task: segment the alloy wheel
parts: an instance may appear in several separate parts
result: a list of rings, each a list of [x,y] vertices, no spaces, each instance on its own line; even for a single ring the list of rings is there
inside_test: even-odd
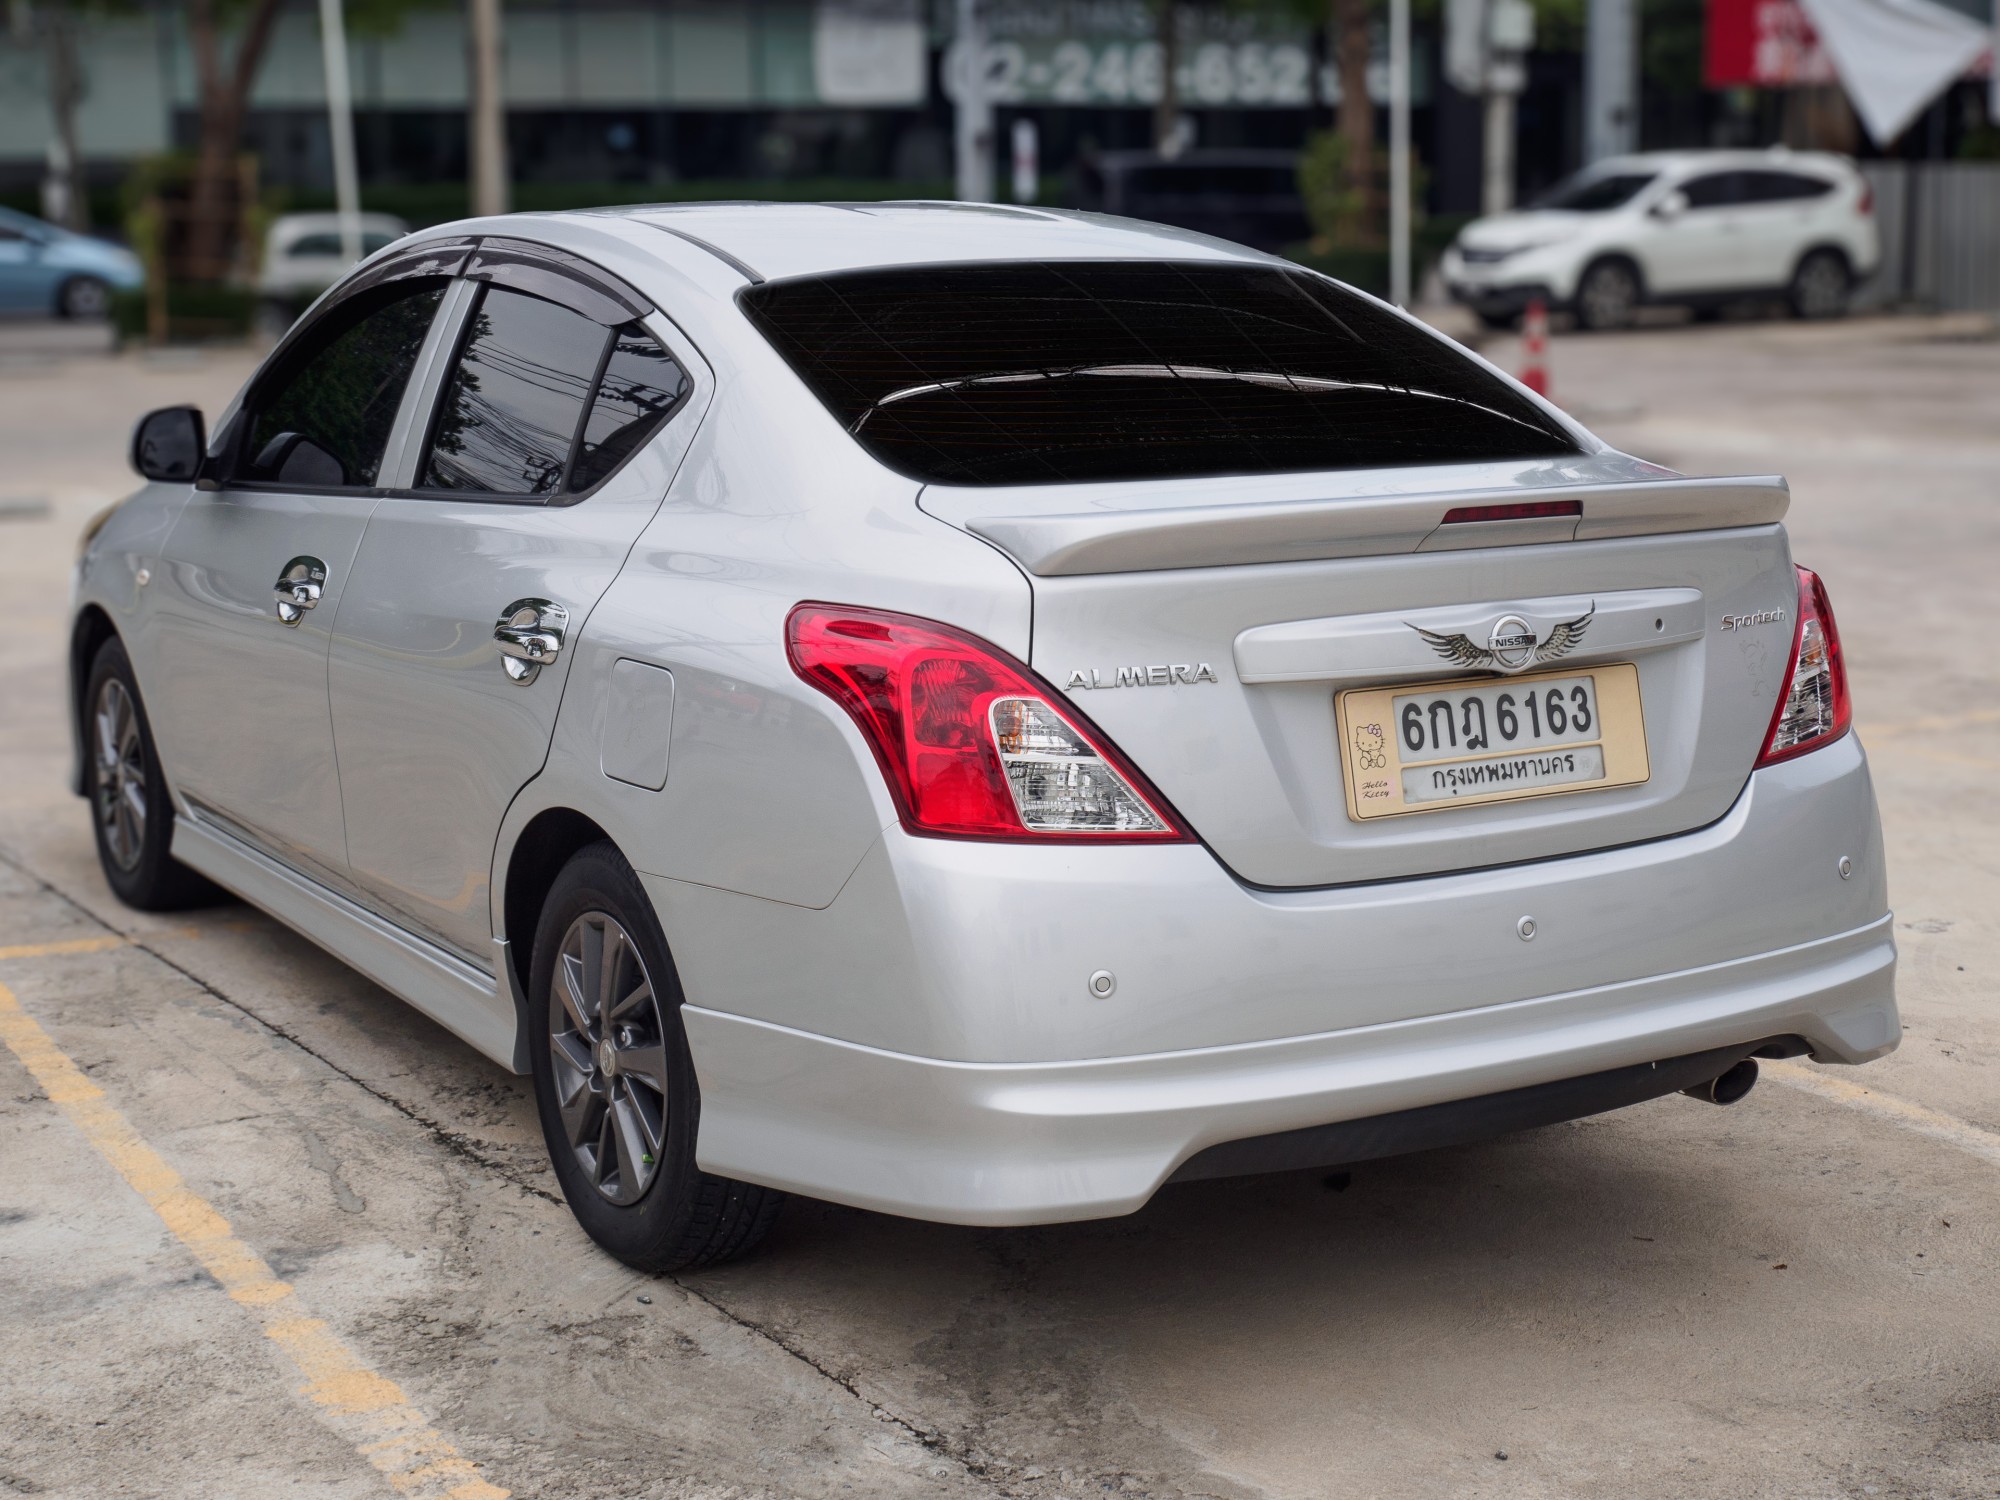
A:
[[[1638,287],[1632,273],[1619,264],[1601,264],[1592,269],[1586,277],[1578,297],[1583,323],[1592,330],[1622,328],[1632,321],[1638,298]]]
[[[108,315],[112,301],[110,288],[103,282],[93,277],[79,277],[67,283],[62,290],[62,312],[67,318],[83,320],[98,319]]]
[[[575,919],[563,937],[553,974],[549,1023],[555,1092],[567,1141],[586,1177],[606,1199],[623,1207],[640,1201],[656,1177],[664,1151],[669,1093],[666,1047],[658,999],[640,952],[622,925],[607,913],[592,910]]]
[[[1846,270],[1834,256],[1818,253],[1810,258],[1799,268],[1794,287],[1794,304],[1799,315],[1809,320],[1836,316],[1845,309],[1849,288]]]
[[[145,749],[134,701],[124,684],[115,677],[105,680],[99,690],[93,716],[95,746],[95,806],[104,846],[117,869],[128,872],[137,866],[143,851],[148,817]]]

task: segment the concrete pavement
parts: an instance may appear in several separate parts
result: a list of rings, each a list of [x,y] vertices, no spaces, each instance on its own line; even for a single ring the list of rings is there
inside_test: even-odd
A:
[[[0,666],[0,1208],[0,1494],[177,1497],[423,1494],[652,1497],[1081,1495],[1355,1497],[1992,1496],[2000,1486],[2000,940],[2000,698],[1988,635],[2000,543],[2000,344],[1929,324],[1714,325],[1555,341],[1555,390],[1622,447],[1690,472],[1787,472],[1797,555],[1829,580],[1883,803],[1903,959],[1904,1048],[1865,1070],[1783,1068],[1731,1111],[1671,1098],[1595,1120],[1357,1169],[1346,1183],[1311,1173],[1177,1187],[1131,1218],[1026,1231],[946,1228],[795,1201],[758,1257],[677,1281],[640,1278],[593,1249],[554,1197],[527,1088],[294,935],[241,906],[154,919],[120,909],[96,874],[84,804],[63,793],[62,612],[74,535],[89,513],[132,486],[122,456],[133,417],[187,399],[215,412],[248,368],[244,356],[0,359],[0,497],[47,502],[0,518],[9,653]],[[252,1261],[297,1301],[274,1319]],[[164,1170],[185,1197],[146,1197]]]

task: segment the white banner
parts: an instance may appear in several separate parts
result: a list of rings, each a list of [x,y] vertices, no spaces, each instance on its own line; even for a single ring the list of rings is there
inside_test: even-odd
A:
[[[1993,43],[1993,30],[1931,0],[1800,0],[1864,126],[1879,146],[1892,142],[1949,85],[1964,74]]]

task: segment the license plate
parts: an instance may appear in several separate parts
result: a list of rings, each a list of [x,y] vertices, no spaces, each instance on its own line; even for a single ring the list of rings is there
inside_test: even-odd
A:
[[[1650,775],[1637,669],[1629,663],[1588,669],[1344,691],[1335,698],[1349,816],[1357,820],[1644,783]]]

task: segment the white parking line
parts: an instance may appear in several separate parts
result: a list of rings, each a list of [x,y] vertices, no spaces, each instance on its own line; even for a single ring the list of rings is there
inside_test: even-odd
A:
[[[1793,1062],[1765,1061],[1759,1066],[1775,1082],[1872,1115],[1913,1132],[1950,1144],[1995,1166],[2000,1166],[2000,1134],[1943,1112],[1830,1075],[1822,1071]]]

